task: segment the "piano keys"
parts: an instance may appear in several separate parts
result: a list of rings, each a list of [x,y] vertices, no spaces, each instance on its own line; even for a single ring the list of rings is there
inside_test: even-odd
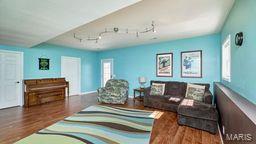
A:
[[[46,78],[44,79],[34,79],[24,80],[24,106],[26,107],[43,104],[46,103],[59,100],[64,100],[66,95],[66,89],[67,91],[67,95],[69,95],[69,83],[64,79],[66,78]]]

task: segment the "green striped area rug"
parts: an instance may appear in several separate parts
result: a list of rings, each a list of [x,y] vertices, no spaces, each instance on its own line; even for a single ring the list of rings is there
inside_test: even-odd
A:
[[[15,143],[18,144],[145,144],[149,143],[152,128],[154,119],[150,117],[153,111],[148,111],[116,107],[112,107],[97,105],[91,106],[75,114],[44,129],[21,140]]]

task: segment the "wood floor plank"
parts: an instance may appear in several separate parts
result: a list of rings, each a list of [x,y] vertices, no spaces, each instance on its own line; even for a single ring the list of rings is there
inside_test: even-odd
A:
[[[166,135],[164,140],[163,138],[163,143],[170,144],[172,143],[176,134],[178,130],[179,126],[177,123],[177,117],[176,117],[171,120],[170,121],[169,126],[170,124],[170,128],[167,129],[169,129],[167,135],[167,137]],[[172,116],[174,115],[170,116],[170,117],[174,117]],[[176,121],[173,121],[174,120]]]
[[[192,128],[188,127],[187,126],[182,140],[182,144],[191,144],[193,140],[193,134],[194,132]]]
[[[211,144],[212,142],[212,138],[210,133],[203,131],[202,132],[202,143],[205,144]]]
[[[10,144],[23,138],[28,136],[65,118],[89,106],[97,104],[97,94],[89,94],[82,96],[73,96],[68,98],[64,101],[59,101],[46,104],[29,108],[17,107],[5,109],[0,110],[0,144]],[[165,111],[161,111],[162,115],[154,121],[153,129],[151,135],[150,144],[181,144],[185,143],[200,144],[220,144],[220,139],[219,134],[213,135],[207,132],[191,128],[184,126],[179,126],[177,122],[177,114],[172,112]],[[157,110],[150,108],[144,107],[142,102],[137,101],[134,103],[132,99],[129,99],[127,104],[123,105],[116,105],[123,107],[140,109],[149,110]]]
[[[173,144],[182,144],[183,139],[186,129],[186,127],[184,126],[179,126],[178,130],[177,131],[177,132],[174,137]]]
[[[202,131],[198,130],[195,130],[193,136],[193,140],[192,144],[202,144]]]

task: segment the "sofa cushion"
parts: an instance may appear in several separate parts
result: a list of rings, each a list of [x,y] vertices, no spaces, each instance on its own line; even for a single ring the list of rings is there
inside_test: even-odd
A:
[[[181,82],[168,82],[166,86],[166,93],[167,95],[178,96],[184,97],[185,95],[186,90],[185,83]]]
[[[159,96],[149,95],[148,95],[144,97],[144,106],[151,107],[159,109],[166,110],[170,111],[177,112],[178,104],[179,106],[180,102],[177,102],[169,101],[169,98],[173,96],[167,95]],[[183,99],[183,97],[179,97],[182,99]]]
[[[205,83],[190,83],[192,84],[198,85],[205,86],[205,92],[209,91],[210,85],[211,84]],[[187,88],[187,84],[189,84],[189,83],[185,83],[185,87]]]
[[[144,106],[147,107],[152,107],[158,109],[171,111],[173,112],[177,112],[178,104],[176,103],[171,103],[167,101],[168,102],[161,100],[159,100],[159,95],[157,100],[157,98],[152,98],[152,96],[148,97],[144,97]]]
[[[128,89],[129,88],[129,84],[128,81],[121,79],[109,79],[106,83],[105,87],[122,87]]]
[[[159,83],[163,84],[164,82],[165,86],[165,93],[163,94],[167,95],[178,96],[185,97],[186,89],[186,83],[182,82],[170,81],[151,81],[151,86],[154,83]]]
[[[176,96],[166,95],[158,96],[160,95],[150,95],[148,98],[158,101],[163,103],[167,103],[179,105],[180,103],[183,99],[183,97]],[[177,102],[168,100],[172,97],[178,98],[182,99],[181,100]]]
[[[187,99],[183,99],[183,100],[179,106],[177,111],[179,115],[182,115],[190,117],[198,118],[207,120],[211,120],[216,121],[218,120],[218,116],[217,111],[215,107],[209,104],[207,104],[200,102],[192,100]],[[191,105],[191,101],[193,101],[192,103]]]
[[[164,95],[165,89],[165,84],[155,83],[154,82],[151,86],[150,95]]]
[[[189,99],[192,99],[203,102],[204,100],[205,86],[192,84],[187,84],[186,96],[185,97]]]

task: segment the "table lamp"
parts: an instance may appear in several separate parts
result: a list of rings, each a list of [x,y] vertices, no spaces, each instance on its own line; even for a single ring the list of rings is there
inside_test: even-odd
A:
[[[139,82],[141,86],[140,87],[140,88],[144,88],[144,83],[145,85],[147,80],[146,77],[139,77]]]

